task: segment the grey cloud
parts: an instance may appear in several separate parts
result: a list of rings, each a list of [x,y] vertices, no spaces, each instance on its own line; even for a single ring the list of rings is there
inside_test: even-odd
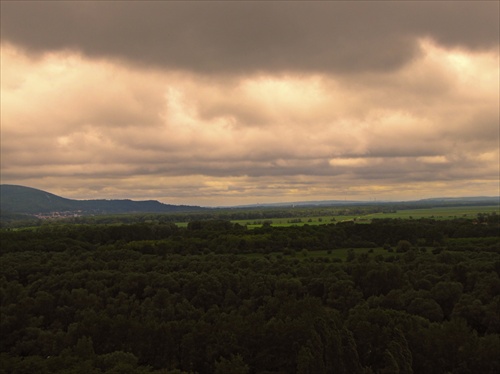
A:
[[[2,40],[21,45],[34,53],[66,49],[78,50],[87,55],[100,58],[117,58],[141,65],[195,71],[203,73],[242,73],[292,71],[345,71],[356,72],[366,70],[383,71],[400,67],[418,54],[417,37],[429,37],[444,45],[477,50],[499,46],[498,2],[297,2],[95,2],[23,1],[19,2],[2,2]]]
[[[454,139],[460,139],[465,145],[470,143],[474,147],[481,147],[484,149],[498,149],[500,146],[499,142],[500,138],[500,132],[499,125],[500,117],[498,107],[492,106],[476,112],[467,116],[466,118],[457,120],[455,125],[441,131],[444,136]]]

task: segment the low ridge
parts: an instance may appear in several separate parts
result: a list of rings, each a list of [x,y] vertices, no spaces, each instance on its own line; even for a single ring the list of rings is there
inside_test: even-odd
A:
[[[102,199],[94,200],[76,200],[64,198],[42,190],[24,186],[4,184],[0,186],[0,210],[3,213],[11,213],[33,215],[49,215],[57,212],[61,215],[72,215],[130,213],[144,212],[145,213],[161,213],[191,211],[202,209],[201,207],[196,206],[174,205],[166,204],[153,200],[142,201],[124,200],[106,200]]]

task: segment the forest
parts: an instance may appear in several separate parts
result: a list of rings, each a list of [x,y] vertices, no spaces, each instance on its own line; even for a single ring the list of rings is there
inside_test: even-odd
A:
[[[252,230],[243,225],[220,219],[193,220],[183,227],[165,221],[110,224],[72,223],[58,222],[29,228],[0,230],[1,247],[0,262],[0,373],[153,373],[246,374],[311,373],[499,373],[500,367],[500,215],[488,212],[473,219],[375,219],[368,223],[345,222],[277,227],[265,223]]]

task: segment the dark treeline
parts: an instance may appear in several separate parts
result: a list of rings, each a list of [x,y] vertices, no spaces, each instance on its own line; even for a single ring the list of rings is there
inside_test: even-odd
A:
[[[498,215],[482,215],[476,220],[375,220],[370,224],[349,223],[279,228],[266,225],[254,230],[226,221],[193,221],[184,229],[168,223],[117,225],[46,225],[30,230],[1,230],[0,302],[1,310],[0,372],[7,373],[312,373],[500,373],[500,252]],[[342,248],[353,248],[343,259],[333,256]],[[325,249],[320,257],[313,254]]]
[[[67,217],[59,219],[45,220],[27,216],[28,215],[11,214],[3,212],[0,218],[0,227],[7,228],[13,228],[44,225],[55,221],[59,223],[84,224],[107,224],[160,223],[191,222],[203,220],[254,220],[258,221],[274,219],[289,218],[301,218],[314,216],[353,215],[357,214],[361,215],[386,211],[387,209],[381,206],[349,206],[340,208],[336,207],[313,207],[293,208],[289,207],[283,208],[267,208],[263,207],[250,209],[244,208],[207,208],[198,212],[181,212],[177,213],[173,212],[167,214],[153,213],[115,214],[89,215],[83,215],[75,217]]]
[[[309,217],[313,215],[321,216],[334,215],[363,214],[375,213],[384,211],[383,207],[364,207],[351,206],[344,208],[321,207],[313,208],[309,207],[305,208],[266,208],[262,207],[258,208],[208,208],[195,212],[171,212],[166,214],[154,213],[114,214],[84,215],[46,220],[37,218],[33,216],[24,215],[1,212],[0,219],[0,227],[5,228],[16,228],[40,226],[53,223],[86,224],[122,224],[145,223],[162,223],[191,222],[203,220],[254,220],[258,221],[284,218]]]
[[[181,228],[172,223],[147,224],[143,223],[124,225],[45,225],[35,230],[2,231],[2,252],[39,249],[52,251],[65,250],[69,247],[110,245],[139,250],[143,253],[157,254],[176,253],[191,254],[210,253],[266,253],[287,250],[325,250],[339,248],[351,248],[395,247],[402,239],[414,245],[440,247],[444,245],[463,249],[472,248],[478,240],[472,238],[494,238],[498,236],[499,215],[481,215],[479,220],[458,219],[441,221],[429,219],[411,220],[389,219],[378,219],[369,224],[357,224],[350,222],[334,224],[281,227],[271,227],[265,224],[260,228],[249,230],[244,226],[221,220],[191,221],[186,228]],[[485,239],[491,243],[492,249],[496,248],[497,240]],[[482,250],[488,249],[483,245]]]

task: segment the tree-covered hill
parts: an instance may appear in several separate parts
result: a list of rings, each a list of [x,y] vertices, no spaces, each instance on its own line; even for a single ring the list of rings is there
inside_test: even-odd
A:
[[[165,204],[152,200],[147,201],[119,200],[76,200],[64,198],[42,190],[23,186],[0,184],[0,209],[3,215],[6,213],[13,213],[33,215],[36,214],[47,214],[53,212],[77,212],[81,214],[103,214],[126,213],[142,212],[159,213],[163,213],[201,210],[201,207],[193,206],[182,206]]]
[[[75,201],[61,197],[48,192],[28,187],[13,185],[0,185],[0,196],[1,210],[3,211],[28,214],[33,213],[71,210],[75,210]]]

